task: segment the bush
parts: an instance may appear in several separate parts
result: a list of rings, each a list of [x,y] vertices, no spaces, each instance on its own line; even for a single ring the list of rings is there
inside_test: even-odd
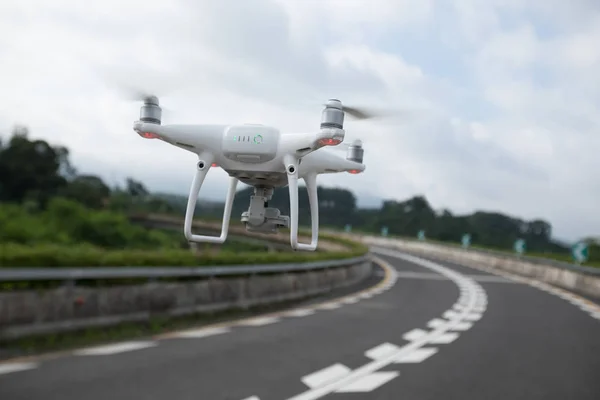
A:
[[[57,244],[68,245],[84,243],[111,249],[126,248],[150,249],[161,248],[180,248],[182,244],[181,239],[173,235],[157,230],[146,229],[130,223],[125,215],[109,211],[98,211],[90,209],[76,202],[61,198],[53,198],[45,210],[31,211],[24,206],[5,204],[0,205],[0,242],[26,245]]]

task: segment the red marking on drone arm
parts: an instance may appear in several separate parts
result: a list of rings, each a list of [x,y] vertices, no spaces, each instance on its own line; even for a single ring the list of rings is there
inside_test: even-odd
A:
[[[337,139],[330,138],[326,138],[324,139],[320,139],[319,142],[322,145],[326,146],[330,146],[337,145],[341,143],[341,140]]]

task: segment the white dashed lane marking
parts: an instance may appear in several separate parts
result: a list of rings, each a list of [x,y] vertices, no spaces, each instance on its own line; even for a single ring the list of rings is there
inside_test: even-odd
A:
[[[230,332],[230,328],[204,328],[202,329],[189,330],[175,333],[169,336],[175,338],[190,338],[195,339],[207,337],[226,333]]]
[[[370,392],[378,388],[398,376],[400,372],[392,371],[387,371],[385,372],[374,372],[370,374],[363,376],[352,382],[347,385],[343,386],[335,391],[337,393],[361,393]]]
[[[315,372],[307,375],[301,378],[301,380],[304,384],[310,388],[317,388],[340,379],[350,374],[351,370],[347,366],[338,363],[322,369]]]
[[[92,356],[109,355],[121,353],[131,351],[143,349],[156,346],[157,344],[156,342],[144,341],[139,342],[129,342],[121,343],[110,345],[100,346],[82,349],[74,352],[74,355],[85,356]]]
[[[436,348],[420,348],[406,355],[397,358],[395,363],[419,363],[424,361],[436,353],[437,353],[438,349]]]
[[[445,333],[443,334],[438,336],[430,340],[429,343],[436,344],[448,344],[454,341],[458,338],[459,334],[457,333]]]
[[[432,320],[426,325],[430,328],[437,328],[445,324],[446,322],[446,321],[442,319],[437,318]]]
[[[390,343],[384,343],[377,346],[365,352],[365,356],[373,360],[381,359],[387,356],[396,352],[400,349],[399,347]]]
[[[471,322],[460,322],[457,324],[452,328],[450,329],[457,331],[465,331],[469,329],[473,326],[473,323]]]
[[[413,329],[403,335],[403,339],[410,342],[418,340],[423,337],[427,335],[427,332],[421,329]]]
[[[239,321],[236,325],[243,326],[262,326],[272,324],[278,322],[279,322],[280,319],[276,317],[259,317],[255,318],[251,318],[246,320]]]

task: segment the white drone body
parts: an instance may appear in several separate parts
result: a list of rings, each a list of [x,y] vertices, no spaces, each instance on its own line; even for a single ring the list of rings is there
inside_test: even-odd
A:
[[[239,181],[254,187],[254,194],[251,198],[248,211],[241,215],[248,231],[267,233],[277,233],[280,227],[290,228],[290,241],[292,249],[315,251],[318,243],[319,213],[316,178],[318,174],[348,172],[354,174],[364,172],[363,156],[364,150],[359,142],[348,147],[346,159],[327,152],[315,151],[326,146],[335,146],[341,143],[346,135],[343,127],[344,117],[344,108],[339,100],[332,99],[327,102],[323,111],[320,129],[314,133],[284,134],[272,127],[253,124],[231,125],[161,125],[162,111],[155,96],[148,96],[141,108],[139,121],[134,122],[134,130],[144,138],[156,138],[198,155],[195,174],[188,199],[184,227],[184,234],[188,241],[202,243],[224,243],[227,237],[233,203]],[[219,167],[226,171],[231,178],[225,205],[220,237],[192,234],[192,223],[199,193],[208,171],[214,167]],[[312,226],[311,244],[298,243],[298,179],[304,179],[308,191]],[[283,216],[278,209],[267,207],[274,188],[289,186],[290,206],[290,216]]]

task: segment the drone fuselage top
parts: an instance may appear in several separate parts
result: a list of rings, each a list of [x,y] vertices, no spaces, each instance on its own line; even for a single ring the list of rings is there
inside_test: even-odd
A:
[[[251,200],[249,210],[241,216],[249,231],[276,233],[279,227],[289,227],[292,249],[316,251],[318,240],[318,206],[316,176],[320,174],[345,172],[356,173],[364,172],[365,167],[362,163],[363,149],[359,146],[350,146],[346,158],[317,150],[326,146],[340,145],[346,135],[343,128],[344,112],[340,100],[329,100],[323,112],[320,130],[314,133],[283,134],[277,129],[269,126],[254,124],[224,125],[161,125],[161,110],[156,97],[148,97],[141,109],[139,121],[134,122],[134,129],[142,138],[159,139],[177,147],[197,154],[196,174],[191,189],[185,218],[184,233],[187,239],[192,242],[222,243],[226,240],[234,197],[238,181],[255,187],[255,193]],[[230,175],[230,184],[225,206],[221,235],[217,237],[192,234],[191,228],[199,191],[208,171],[214,167],[220,167]],[[298,179],[304,179],[309,195],[312,226],[312,237],[311,244],[298,243]],[[280,215],[279,210],[265,207],[275,188],[289,186],[290,200],[290,217]]]

